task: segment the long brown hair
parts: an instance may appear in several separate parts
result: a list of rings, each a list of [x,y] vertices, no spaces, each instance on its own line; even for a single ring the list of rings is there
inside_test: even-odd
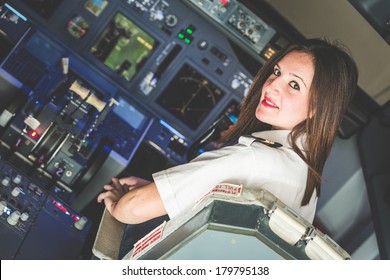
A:
[[[312,118],[308,115],[306,120],[296,125],[291,131],[289,139],[293,149],[307,164],[309,168],[305,193],[301,203],[302,206],[308,204],[315,189],[318,197],[320,194],[321,176],[325,162],[330,152],[340,124],[344,114],[357,89],[358,70],[354,61],[343,46],[336,42],[331,43],[325,39],[306,39],[299,43],[291,44],[274,55],[258,72],[247,94],[242,103],[239,117],[235,125],[225,133],[223,139],[225,143],[231,143],[235,141],[242,135],[271,129],[270,125],[259,121],[255,116],[255,112],[261,97],[262,87],[273,71],[274,67],[284,56],[292,51],[297,51],[309,54],[313,59],[315,69],[310,94],[308,112],[314,112]],[[301,151],[296,142],[301,135],[306,135],[305,152]]]

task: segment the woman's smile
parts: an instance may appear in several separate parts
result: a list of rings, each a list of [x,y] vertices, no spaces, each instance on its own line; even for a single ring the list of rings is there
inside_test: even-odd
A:
[[[279,109],[279,107],[269,98],[265,96],[261,103],[262,105],[262,106],[270,108]]]

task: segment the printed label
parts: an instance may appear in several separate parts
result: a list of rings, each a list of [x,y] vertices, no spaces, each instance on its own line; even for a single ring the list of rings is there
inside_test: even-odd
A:
[[[164,221],[164,222],[149,233],[141,239],[135,243],[133,251],[130,259],[134,259],[140,256],[149,248],[154,244],[158,242],[161,239],[164,227],[165,227],[166,221]]]
[[[222,194],[229,197],[237,197],[241,195],[242,191],[242,185],[238,185],[222,183],[217,185],[210,191],[200,198],[195,204],[195,206],[199,204],[201,202],[206,198],[213,194]]]

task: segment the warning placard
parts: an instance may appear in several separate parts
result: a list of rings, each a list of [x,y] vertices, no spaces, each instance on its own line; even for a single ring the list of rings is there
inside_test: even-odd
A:
[[[146,250],[156,243],[161,239],[164,227],[165,227],[166,221],[164,221],[164,222],[149,233],[141,239],[134,244],[134,248],[132,254],[130,258],[133,259],[137,258],[143,254]]]
[[[242,191],[242,185],[238,185],[226,183],[223,183],[216,185],[213,189],[200,198],[195,204],[195,206],[211,195],[216,194],[221,194],[230,197],[237,197],[241,195]]]

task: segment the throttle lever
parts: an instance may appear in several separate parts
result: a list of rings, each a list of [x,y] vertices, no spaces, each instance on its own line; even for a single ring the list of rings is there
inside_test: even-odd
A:
[[[88,89],[84,87],[76,80],[71,85],[69,89],[70,90],[74,92],[81,97],[84,101],[93,106],[100,112],[103,110],[107,103],[101,100]]]

